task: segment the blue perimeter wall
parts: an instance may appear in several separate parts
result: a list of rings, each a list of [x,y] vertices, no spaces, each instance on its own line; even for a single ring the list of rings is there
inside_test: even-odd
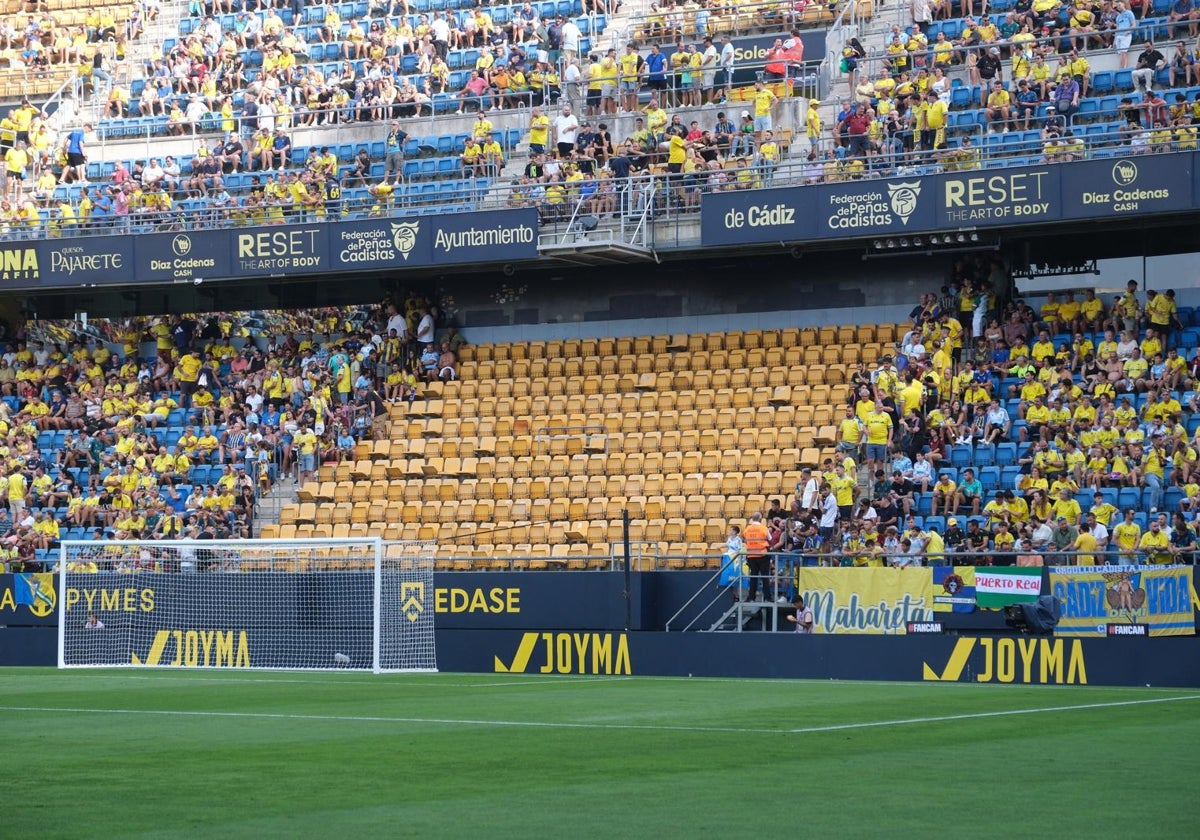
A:
[[[436,613],[438,666],[443,671],[737,677],[1115,685],[1200,686],[1200,637],[1076,639],[987,634],[882,636],[664,632],[665,623],[710,577],[701,571],[633,574],[628,625],[622,573],[440,573],[422,603]],[[110,629],[145,623],[132,652],[144,659],[158,633],[161,662],[217,667],[243,666],[290,667],[317,662],[337,648],[369,652],[369,616],[349,608],[335,575],[292,575],[291,584],[302,588],[313,613],[295,609],[282,622],[272,621],[259,600],[249,599],[241,610],[227,600],[219,612],[232,632],[222,659],[194,595],[212,579],[203,575],[94,576],[95,586],[54,595],[54,608],[40,617],[14,601],[14,579],[0,575],[0,665],[55,665],[57,612],[66,600],[69,628],[86,616],[89,603],[108,619]],[[696,628],[708,627],[720,608],[700,609],[712,599],[707,594],[671,625],[675,629],[696,618]],[[251,592],[262,584],[251,574],[219,578],[224,596],[231,595],[230,585]],[[281,660],[281,650],[311,657],[303,662]],[[344,616],[338,627],[328,626],[332,615]],[[122,652],[112,664],[130,661]]]

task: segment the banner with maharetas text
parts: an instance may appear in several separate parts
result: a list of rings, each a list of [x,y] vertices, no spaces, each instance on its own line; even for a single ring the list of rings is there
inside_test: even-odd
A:
[[[933,619],[933,580],[929,568],[834,568],[804,567],[800,573],[800,589],[814,616],[814,633],[904,634],[907,622],[927,622]]]
[[[1195,610],[1200,607],[1193,581],[1192,568],[1185,566],[1094,566],[1090,567],[1051,567],[1050,572],[1050,591],[1062,604],[1062,615],[1055,634],[1067,636],[1144,635],[1148,636],[1195,635]]]

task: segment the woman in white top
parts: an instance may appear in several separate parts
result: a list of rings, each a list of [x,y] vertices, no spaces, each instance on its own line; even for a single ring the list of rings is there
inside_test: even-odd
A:
[[[1130,332],[1126,331],[1121,333],[1121,339],[1117,345],[1117,357],[1122,363],[1132,358],[1133,351],[1139,348],[1139,345],[1134,334]]]
[[[945,75],[941,67],[935,67],[933,71],[933,77],[929,86],[929,90],[935,93],[941,102],[949,104],[951,96],[951,82]]]

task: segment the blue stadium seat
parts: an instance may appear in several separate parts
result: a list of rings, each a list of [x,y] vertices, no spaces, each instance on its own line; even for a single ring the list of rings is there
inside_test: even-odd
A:
[[[1090,92],[1094,94],[1106,94],[1114,90],[1115,80],[1113,71],[1097,71],[1092,76]]]
[[[1006,467],[1015,464],[1016,460],[1016,445],[1013,443],[999,443],[996,449],[996,464],[1002,467]]]
[[[991,466],[996,463],[996,457],[995,446],[991,444],[981,443],[975,447],[973,460],[975,465],[979,467]]]
[[[985,492],[991,493],[998,489],[1001,489],[1001,477],[1000,468],[995,466],[984,466],[979,469],[979,478]]]
[[[1121,487],[1118,491],[1118,501],[1117,506],[1123,510],[1131,508],[1139,508],[1141,500],[1141,494],[1138,488]]]

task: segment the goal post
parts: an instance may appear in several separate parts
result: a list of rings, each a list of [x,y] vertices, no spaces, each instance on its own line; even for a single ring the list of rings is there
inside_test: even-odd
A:
[[[384,543],[377,539],[123,541],[62,541],[56,577],[59,595],[58,660],[59,668],[116,666],[306,670],[370,670],[374,672],[436,672],[433,568],[436,545],[412,543]]]

